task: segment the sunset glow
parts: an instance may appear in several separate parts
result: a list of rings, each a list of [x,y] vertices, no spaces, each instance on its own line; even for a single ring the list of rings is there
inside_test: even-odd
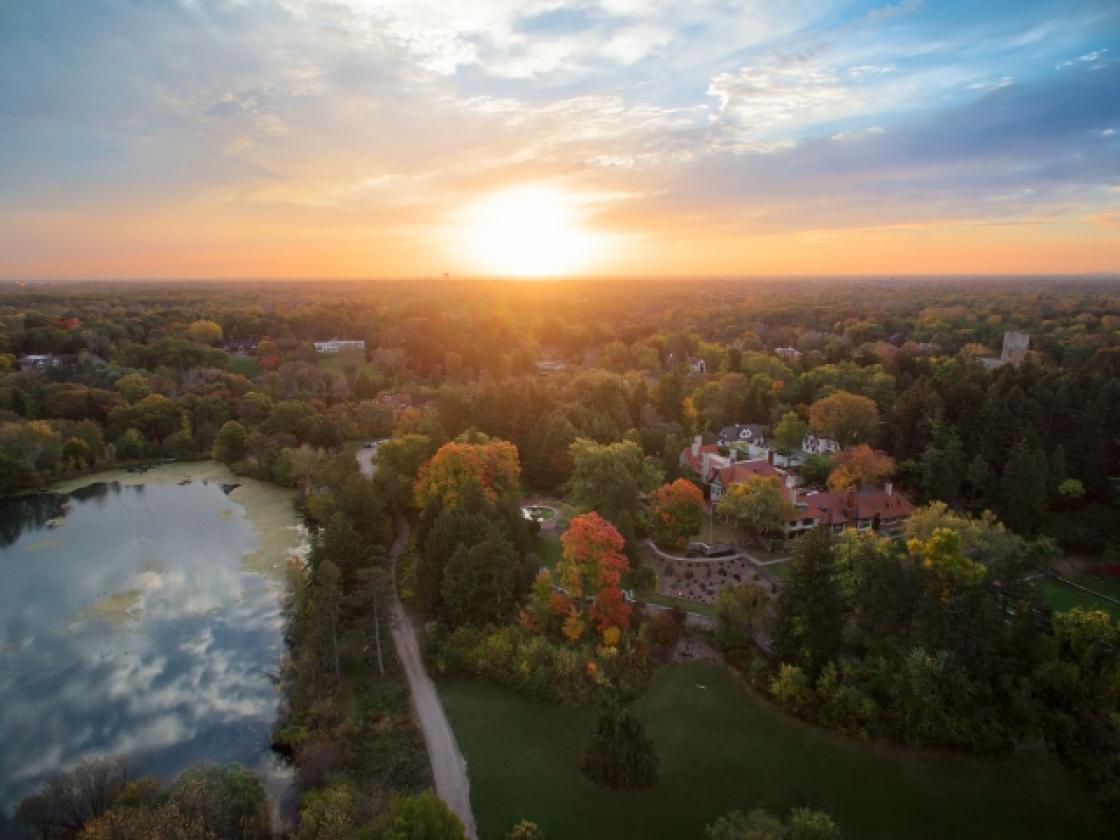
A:
[[[1002,4],[905,0],[770,3],[492,0],[269,0],[174,0],[153,4],[94,1],[70,4],[0,3],[0,251],[0,277],[344,277],[453,275],[1091,272],[1120,270],[1120,4],[1110,0]]]
[[[601,238],[584,227],[577,213],[572,196],[547,187],[525,186],[506,190],[487,196],[467,209],[463,215],[461,233],[471,262],[478,272],[509,276],[539,276],[572,274],[597,268],[594,262],[602,247]]]

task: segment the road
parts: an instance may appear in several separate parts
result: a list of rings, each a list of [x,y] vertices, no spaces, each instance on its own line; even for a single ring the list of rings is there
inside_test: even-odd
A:
[[[466,762],[460,751],[433,684],[423,665],[415,628],[397,595],[394,586],[392,608],[392,634],[398,657],[405,671],[418,721],[427,746],[431,763],[436,793],[462,821],[470,838],[478,838],[471,806]],[[391,556],[394,574],[398,557],[404,550],[410,531],[408,523],[402,516],[398,516],[396,537],[391,550]]]

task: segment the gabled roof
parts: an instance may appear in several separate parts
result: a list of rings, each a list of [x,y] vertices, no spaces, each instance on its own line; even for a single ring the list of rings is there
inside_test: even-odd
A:
[[[740,461],[716,470],[715,475],[724,487],[729,487],[733,484],[746,481],[749,477],[758,476],[780,480],[781,474],[770,464],[765,460],[754,460],[750,461]]]
[[[798,517],[813,516],[819,518],[822,524],[841,525],[855,520],[872,519],[878,515],[882,520],[911,515],[916,508],[907,498],[897,491],[888,494],[881,488],[865,485],[855,492],[846,491],[842,492],[821,491],[806,493],[798,499],[808,507],[799,510]]]
[[[699,474],[701,471],[703,456],[705,453],[719,456],[719,447],[715,444],[710,444],[700,447],[698,456],[694,456],[691,446],[684,448],[683,454],[689,465],[695,473]]]

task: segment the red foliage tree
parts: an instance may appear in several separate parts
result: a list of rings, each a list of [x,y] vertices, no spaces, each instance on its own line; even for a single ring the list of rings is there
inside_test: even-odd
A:
[[[665,546],[679,548],[684,546],[689,537],[699,532],[702,520],[704,499],[702,491],[692,482],[682,478],[661,486],[651,496],[653,519],[651,523],[656,541]]]
[[[556,568],[561,584],[576,601],[592,598],[588,616],[596,622],[601,633],[612,627],[623,629],[629,625],[631,608],[625,601],[620,585],[622,577],[629,569],[629,564],[623,552],[624,539],[615,527],[596,513],[592,512],[574,518],[562,537],[562,557]]]

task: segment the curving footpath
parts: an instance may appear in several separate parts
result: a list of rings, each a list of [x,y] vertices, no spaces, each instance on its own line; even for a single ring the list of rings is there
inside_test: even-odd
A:
[[[429,754],[436,793],[462,821],[470,838],[478,838],[471,806],[466,762],[460,751],[433,684],[424,667],[413,623],[405,610],[393,586],[391,630],[398,657],[405,672],[413,703]],[[398,516],[396,537],[391,549],[391,560],[395,580],[396,563],[406,544],[410,531],[408,523],[402,516]]]

